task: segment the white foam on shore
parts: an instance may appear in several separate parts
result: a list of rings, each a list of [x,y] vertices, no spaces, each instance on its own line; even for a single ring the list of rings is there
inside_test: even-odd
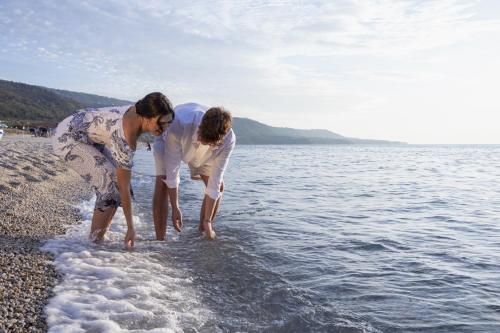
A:
[[[186,272],[167,266],[164,261],[159,261],[154,257],[162,254],[168,244],[161,242],[136,241],[136,250],[127,252],[123,247],[122,242],[126,228],[125,219],[120,208],[116,214],[109,233],[109,240],[101,245],[92,244],[88,239],[93,206],[93,200],[80,205],[84,222],[70,229],[66,234],[47,242],[42,249],[54,253],[56,270],[63,274],[62,282],[54,288],[55,296],[51,299],[45,309],[50,332],[167,332],[198,331],[214,315],[207,309],[203,308],[198,298],[196,288]],[[136,229],[145,228],[138,216],[134,218]]]

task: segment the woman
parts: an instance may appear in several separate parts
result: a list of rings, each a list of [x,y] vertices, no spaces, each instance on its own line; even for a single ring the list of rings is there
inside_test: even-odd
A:
[[[91,225],[90,236],[93,241],[99,242],[103,240],[118,206],[122,206],[128,227],[124,242],[126,247],[130,248],[134,246],[135,237],[131,201],[132,197],[130,184],[133,159],[138,137],[146,131],[158,137],[167,128],[174,118],[173,108],[170,102],[163,94],[157,92],[149,94],[132,106],[81,110],[61,122],[57,127],[53,142],[54,152],[89,183],[96,194],[96,201]]]

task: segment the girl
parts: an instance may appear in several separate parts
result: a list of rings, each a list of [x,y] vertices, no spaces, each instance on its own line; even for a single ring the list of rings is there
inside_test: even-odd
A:
[[[162,94],[157,92],[149,94],[132,106],[80,110],[60,123],[56,129],[53,144],[55,154],[59,156],[87,182],[91,185],[96,194],[96,201],[91,225],[90,236],[93,241],[99,242],[103,240],[118,206],[122,206],[128,228],[124,241],[126,248],[134,247],[135,235],[131,202],[132,196],[130,184],[133,158],[139,136],[146,131],[158,137],[166,129],[173,120],[174,114],[171,102]]]

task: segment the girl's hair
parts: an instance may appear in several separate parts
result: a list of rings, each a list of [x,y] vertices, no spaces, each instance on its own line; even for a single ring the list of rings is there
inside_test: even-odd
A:
[[[200,139],[205,142],[211,144],[219,144],[232,127],[232,118],[231,114],[222,107],[213,107],[207,110],[202,119],[202,121],[199,127],[199,131]]]
[[[147,95],[135,104],[136,112],[139,115],[146,118],[153,118],[157,116],[161,116],[166,115],[173,114],[173,108],[171,103],[167,97],[161,93],[157,92],[154,92]]]

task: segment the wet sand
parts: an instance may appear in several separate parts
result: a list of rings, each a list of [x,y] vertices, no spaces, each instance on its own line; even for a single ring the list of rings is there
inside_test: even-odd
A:
[[[74,205],[90,196],[90,189],[73,170],[67,168],[59,158],[52,154],[50,139],[18,135],[5,135],[0,141],[0,332],[45,332],[47,328],[43,309],[49,298],[55,285],[60,277],[55,271],[50,254],[40,251],[40,246],[48,239],[65,232],[68,226],[79,222],[79,214]]]

